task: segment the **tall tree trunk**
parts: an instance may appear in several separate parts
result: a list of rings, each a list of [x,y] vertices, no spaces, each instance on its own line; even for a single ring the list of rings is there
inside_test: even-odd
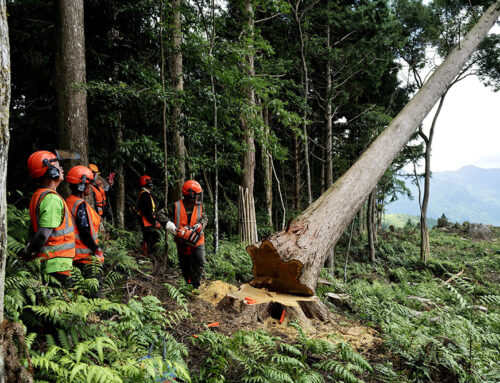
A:
[[[241,188],[248,190],[248,194],[253,201],[255,164],[255,151],[254,132],[251,123],[255,108],[255,94],[253,86],[246,86],[244,90],[246,97],[246,101],[250,112],[244,112],[241,118],[242,122],[242,130],[245,150],[242,156],[242,164],[243,174],[241,180]],[[254,36],[254,13],[252,0],[245,0],[245,8],[244,13],[245,21],[243,27],[243,33],[251,41]],[[245,55],[246,67],[246,76],[253,78],[255,75],[253,45],[248,47],[250,52]],[[241,221],[245,225],[249,224],[253,226],[247,230],[250,234],[250,240],[252,243],[257,241],[257,236],[256,223],[250,221],[246,222]],[[255,218],[255,206],[252,204],[247,207],[251,210],[247,213]],[[240,210],[240,217],[244,216]]]
[[[5,276],[7,249],[7,192],[6,188],[8,153],[10,137],[8,124],[9,124],[10,91],[11,83],[10,50],[7,20],[7,12],[5,0],[0,0],[0,323],[4,322],[4,298]],[[5,365],[4,361],[3,338],[4,334],[0,331],[0,383],[4,383],[4,369]]]
[[[331,98],[332,83],[331,64],[330,59],[327,59],[326,72],[327,79],[326,96],[326,101],[327,101],[325,114],[326,124],[326,187],[329,188],[333,183],[333,158],[332,154],[333,120],[333,110]],[[328,24],[326,28],[327,36],[327,47],[330,48],[330,25]]]
[[[371,262],[375,262],[375,249],[374,242],[375,244],[374,227],[373,223],[374,219],[373,213],[374,209],[373,208],[375,196],[375,190],[371,192],[368,199],[367,214],[367,233],[369,249],[370,259]]]
[[[272,171],[272,155],[270,151],[265,147],[263,147],[262,154],[262,160],[264,171],[264,183],[266,200],[267,216],[268,220],[267,224],[271,227],[273,226],[272,212],[273,204],[272,179],[273,174]],[[267,143],[270,129],[269,122],[269,110],[266,104],[263,107],[263,117],[265,133],[266,141]]]
[[[294,170],[293,195],[294,209],[297,211],[301,209],[301,192],[300,159],[300,147],[298,138],[296,133],[294,133]]]
[[[183,93],[183,59],[181,49],[182,40],[181,11],[181,0],[174,0],[172,4],[173,15],[172,38],[173,49],[171,63],[171,78],[174,89],[178,94]],[[184,138],[180,131],[181,108],[179,103],[175,103],[172,112],[173,139],[175,156],[178,170],[175,185],[174,183],[172,195],[174,201],[181,198],[181,192],[186,176],[186,167],[185,163],[186,157],[186,152]]]
[[[420,225],[421,233],[421,241],[420,258],[422,262],[427,263],[430,256],[430,249],[429,232],[427,224],[427,212],[430,193],[430,176],[431,170],[430,170],[432,146],[433,138],[436,124],[444,102],[447,92],[447,90],[442,96],[432,122],[428,137],[426,136],[420,128],[419,132],[426,145],[425,150],[425,162],[424,185],[424,190],[421,207]]]
[[[164,160],[164,181],[165,185],[164,190],[164,207],[167,211],[168,201],[169,186],[168,173],[168,140],[167,135],[168,131],[167,118],[167,103],[165,91],[165,57],[163,36],[164,24],[165,20],[164,15],[164,9],[163,4],[164,0],[160,0],[159,9],[160,15],[159,22],[160,66],[160,70],[162,93],[163,98],[162,113],[162,121]],[[169,256],[168,237],[168,231],[164,230],[165,246],[164,254],[165,260],[165,265],[167,265]]]
[[[58,118],[59,132],[59,144],[62,149],[77,151],[82,157],[74,163],[88,166],[89,161],[88,152],[88,128],[86,91],[84,87],[86,82],[85,42],[84,29],[84,5],[83,0],[58,0],[58,40],[56,58]]]
[[[454,49],[426,83],[380,135],[345,174],[286,228],[272,235],[259,244],[248,246],[247,251],[253,259],[253,285],[279,291],[309,295],[313,295],[316,287],[320,271],[329,253],[349,223],[397,155],[415,132],[422,121],[449,86],[500,15],[500,0],[491,5],[478,22],[460,43],[460,47]]]
[[[308,107],[309,83],[308,68],[306,58],[304,34],[303,33],[301,18],[299,14],[299,9],[300,1],[296,1],[292,8],[293,8],[294,15],[298,30],[299,36],[302,68],[303,94],[303,118],[302,127],[304,138],[304,153],[306,169],[306,181],[308,201],[309,206],[312,202],[312,197],[311,174],[309,158],[308,135],[307,129]]]
[[[125,228],[125,182],[123,162],[121,160],[117,166],[116,170],[115,191],[115,206],[116,222],[119,228]],[[116,151],[119,151],[123,144],[123,135],[121,123],[117,125],[116,136],[116,144],[117,146]]]

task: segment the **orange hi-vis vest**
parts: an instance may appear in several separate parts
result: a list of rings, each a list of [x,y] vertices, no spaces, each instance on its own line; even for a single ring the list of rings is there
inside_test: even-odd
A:
[[[99,241],[98,236],[98,232],[101,219],[97,212],[88,204],[86,203],[84,199],[72,194],[66,200],[67,206],[71,213],[73,220],[75,219],[76,213],[80,205],[84,202],[86,209],[87,217],[89,221],[91,236],[97,245]],[[76,224],[74,225],[75,237],[75,255],[74,262],[87,263],[92,263],[92,250],[87,247],[80,238],[79,230]]]
[[[31,200],[29,208],[33,232],[36,233],[39,229],[38,223],[40,218],[40,212],[39,210],[41,202],[45,196],[51,193],[55,194],[63,200],[64,208],[64,216],[61,224],[56,228],[54,228],[51,234],[36,256],[36,258],[50,259],[55,258],[69,258],[74,259],[75,255],[75,240],[74,225],[68,208],[63,198],[54,190],[47,188],[38,188],[35,192]]]
[[[179,228],[187,226],[193,226],[200,222],[202,216],[203,210],[202,204],[195,204],[193,208],[193,213],[192,211],[190,223],[188,220],[187,213],[184,204],[182,200],[175,202],[175,214],[174,221],[175,225]],[[204,234],[202,231],[199,239],[193,247],[197,247],[205,243],[204,238]]]
[[[95,209],[97,212],[101,217],[104,213],[104,208],[106,205],[106,195],[104,190],[101,186],[97,185],[92,185],[94,198],[96,205],[96,209]]]
[[[153,197],[150,192],[150,191],[145,188],[141,188],[141,189],[138,195],[138,204],[137,204],[139,207],[139,203],[142,193],[148,193],[149,196],[151,200],[153,217],[154,215],[156,206],[155,205]],[[153,223],[151,223],[145,218],[144,214],[140,210],[138,206],[137,211],[138,215],[142,218],[142,223],[143,223],[145,227],[153,226]]]

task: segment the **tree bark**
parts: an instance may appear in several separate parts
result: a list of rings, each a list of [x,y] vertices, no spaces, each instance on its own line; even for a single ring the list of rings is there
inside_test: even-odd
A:
[[[302,127],[304,138],[304,154],[306,169],[306,181],[308,201],[309,206],[312,202],[311,172],[310,167],[309,157],[308,136],[307,126],[308,110],[309,80],[307,63],[306,59],[305,44],[301,20],[301,16],[299,14],[299,9],[300,1],[296,1],[295,4],[290,4],[292,7],[299,34],[300,48],[302,68],[303,92],[303,116]]]
[[[375,244],[374,231],[374,223],[373,225],[374,218],[373,213],[374,209],[373,209],[375,194],[375,189],[370,194],[368,199],[367,214],[367,231],[370,259],[371,263],[375,262],[375,249],[374,242]]]
[[[491,5],[471,31],[462,40],[459,47],[455,48],[419,91],[345,174],[286,228],[258,244],[246,247],[253,260],[253,285],[279,291],[308,295],[313,295],[321,269],[329,253],[349,223],[397,155],[414,133],[422,121],[449,86],[500,15],[500,0]]]
[[[181,0],[174,0],[172,5],[173,15],[172,38],[173,50],[171,58],[171,78],[174,89],[180,95],[183,91],[183,60],[181,48],[182,41],[181,24]],[[174,152],[178,169],[176,182],[173,187],[173,193],[172,197],[174,201],[181,198],[181,192],[186,176],[186,164],[185,166],[186,152],[184,138],[180,131],[181,106],[176,102],[173,108],[172,117]]]
[[[64,0],[58,0],[58,40],[56,58],[58,118],[59,132],[59,144],[62,149],[77,151],[81,157],[73,165],[79,164],[87,166],[89,162],[88,151],[88,128],[86,91],[84,87],[86,82],[85,42],[84,29],[84,5],[83,0],[68,1]]]
[[[327,83],[326,92],[326,100],[327,102],[325,115],[326,123],[326,149],[325,147],[326,155],[326,187],[329,188],[333,183],[333,159],[332,154],[333,120],[333,110],[331,98],[332,82],[331,66],[331,62],[328,57],[326,68]],[[328,24],[326,28],[327,36],[327,47],[330,48],[330,25]]]
[[[432,147],[433,138],[436,124],[444,102],[448,89],[447,89],[440,99],[439,105],[434,116],[428,136],[427,136],[420,130],[420,135],[423,139],[425,143],[425,162],[424,185],[424,190],[421,207],[420,227],[421,231],[421,241],[420,258],[422,262],[427,263],[430,256],[430,249],[429,232],[427,224],[427,212],[430,193],[430,176],[431,170],[430,170]]]
[[[273,205],[272,178],[273,174],[271,160],[272,162],[272,155],[269,150],[265,147],[263,147],[262,154],[262,160],[264,171],[264,182],[266,201],[267,215],[268,221],[267,223],[269,227],[273,227],[272,211]],[[270,129],[269,122],[269,111],[267,105],[263,105],[263,117],[265,133],[266,141],[267,143]]]
[[[296,133],[294,133],[294,170],[293,195],[294,209],[297,211],[301,209],[301,187],[300,164],[300,150],[298,138]]]
[[[255,145],[253,128],[251,124],[252,117],[255,109],[255,92],[253,86],[246,86],[244,90],[248,107],[248,111],[244,112],[241,117],[242,123],[242,131],[245,149],[242,158],[242,166],[243,172],[241,180],[241,187],[248,192],[249,197],[253,202],[255,163]],[[243,25],[243,33],[251,41],[254,36],[254,13],[252,0],[245,0],[244,18],[246,18]],[[248,46],[249,52],[245,55],[246,75],[251,78],[255,76],[253,46]],[[254,227],[244,228],[250,235],[250,243],[257,242],[256,232],[256,222],[246,222]],[[255,209],[254,204],[250,204],[248,214],[255,217]],[[240,210],[240,217],[242,217],[242,213]]]
[[[5,0],[0,0],[0,323],[4,322],[4,296],[5,274],[7,251],[7,192],[6,188],[8,153],[10,137],[9,128],[9,117],[11,77],[10,50],[7,20],[7,12]],[[5,365],[4,360],[3,346],[4,334],[0,331],[0,383],[4,383],[4,369]]]
[[[120,161],[117,166],[116,170],[115,193],[116,197],[115,202],[115,207],[116,221],[119,228],[125,228],[125,181],[123,163],[124,162]],[[121,123],[116,126],[118,127],[116,131],[117,138],[116,143],[117,147],[117,151],[119,151],[122,145],[123,141],[123,135]]]

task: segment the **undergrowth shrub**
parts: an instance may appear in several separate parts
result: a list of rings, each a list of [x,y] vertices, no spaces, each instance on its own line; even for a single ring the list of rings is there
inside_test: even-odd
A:
[[[205,353],[205,360],[201,363],[199,373],[194,379],[198,382],[218,382],[233,381],[259,383],[306,382],[317,383],[329,381],[340,381],[352,383],[364,382],[362,378],[369,375],[372,371],[372,367],[360,354],[356,352],[346,343],[342,342],[335,344],[329,341],[311,338],[307,337],[302,330],[296,323],[291,323],[299,333],[296,343],[282,343],[280,338],[274,337],[263,331],[239,331],[230,337],[214,332],[205,332],[193,339],[194,345]]]

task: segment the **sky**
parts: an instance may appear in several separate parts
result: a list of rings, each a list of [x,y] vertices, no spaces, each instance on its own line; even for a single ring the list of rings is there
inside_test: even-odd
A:
[[[457,170],[466,165],[472,165],[483,168],[500,168],[500,92],[494,92],[482,84],[476,76],[470,76],[451,87],[447,95],[435,128],[431,161],[431,171],[436,172],[450,170]],[[428,133],[437,104],[424,121],[424,131]],[[500,26],[496,25],[490,32],[495,33],[500,33]],[[413,173],[413,166],[405,167],[406,171]],[[419,165],[423,164],[422,160]]]
[[[431,171],[456,170],[466,165],[473,165],[483,168],[500,168],[500,92],[493,92],[490,88],[486,88],[476,77],[470,76],[452,87],[447,95],[435,128],[431,162]],[[424,128],[427,132],[435,112],[435,107],[424,121]]]

